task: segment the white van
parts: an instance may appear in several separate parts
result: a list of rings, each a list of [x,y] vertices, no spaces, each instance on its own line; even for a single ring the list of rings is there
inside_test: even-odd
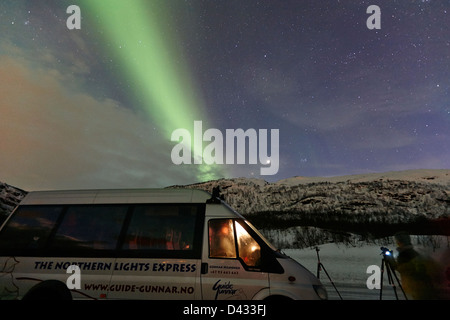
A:
[[[238,299],[255,300],[279,298],[300,299],[327,299],[327,293],[317,278],[298,263],[277,251],[252,225],[218,198],[200,190],[178,189],[150,189],[146,190],[102,190],[30,192],[5,222],[0,230],[0,299],[190,299]],[[80,286],[70,290],[66,280],[72,275],[67,272],[70,265],[78,265]]]

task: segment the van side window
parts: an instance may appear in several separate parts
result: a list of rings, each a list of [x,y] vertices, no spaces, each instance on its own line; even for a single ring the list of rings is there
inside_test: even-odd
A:
[[[189,251],[194,249],[194,242],[196,226],[197,212],[197,206],[193,205],[168,205],[170,204],[160,205],[155,204],[153,205],[140,205],[136,206],[132,215],[123,247],[124,250],[158,250],[171,251],[180,250]]]
[[[78,206],[72,206],[68,208],[57,230],[50,248],[54,249],[75,250],[81,249],[112,250],[116,249],[118,239],[127,210],[127,206],[115,205],[103,205],[87,206],[82,205]]]
[[[0,234],[0,248],[3,252],[14,249],[16,254],[21,250],[36,249],[40,249],[44,247],[51,232],[62,210],[62,206],[21,206],[16,211]]]
[[[234,224],[232,219],[219,219],[215,220],[209,220],[209,256],[212,258],[236,258],[236,250],[234,232]]]
[[[261,247],[253,238],[244,228],[239,221],[236,221],[236,233],[237,237],[238,245],[239,256],[246,265],[250,267],[259,267],[261,264]]]
[[[244,226],[244,222],[231,219],[213,219],[209,221],[209,258],[235,258],[239,257],[242,262],[248,267],[253,268],[259,268],[261,265],[261,248],[257,241],[250,235]],[[237,244],[237,252],[236,249],[236,242]]]

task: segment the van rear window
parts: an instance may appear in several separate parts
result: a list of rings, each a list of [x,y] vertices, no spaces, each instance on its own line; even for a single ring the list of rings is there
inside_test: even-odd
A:
[[[10,250],[17,252],[24,250],[42,249],[46,244],[51,232],[54,227],[59,216],[62,210],[62,206],[22,206],[17,209],[0,234],[0,249],[2,252],[6,252]]]
[[[186,258],[198,258],[201,254],[202,231],[204,220],[205,204],[93,204],[91,205],[34,205],[20,206],[11,217],[0,233],[0,251],[2,255],[45,256],[85,256],[155,258],[167,257]]]
[[[198,216],[198,206],[194,205],[137,205],[134,209],[126,234],[122,249],[126,251],[192,251],[196,245],[198,232],[196,232]]]
[[[70,206],[65,213],[61,222],[49,246],[50,249],[73,250],[112,250],[116,249],[117,243],[127,211],[128,207],[120,205],[107,205],[85,206]]]

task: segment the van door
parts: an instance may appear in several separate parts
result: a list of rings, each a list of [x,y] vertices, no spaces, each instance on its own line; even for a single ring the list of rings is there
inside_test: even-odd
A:
[[[73,299],[103,299],[107,297],[108,287],[113,272],[117,242],[128,212],[128,205],[102,204],[94,205],[68,205],[61,218],[58,226],[54,231],[46,249],[49,255],[58,257],[53,264],[55,270],[61,270],[65,278],[69,277],[65,272],[69,265],[73,264],[79,266],[80,276],[80,288],[72,290]]]
[[[201,254],[201,246],[205,204],[143,204],[133,206],[129,214],[115,264],[108,294],[108,299],[159,299],[170,300],[199,299],[201,295],[200,278]]]
[[[261,253],[261,245],[253,237],[250,230],[243,220],[225,218],[227,219],[211,219],[205,226],[205,236],[204,243],[209,245],[204,246],[203,253],[201,283],[202,281],[202,295],[203,299],[213,300],[232,299],[243,299],[247,300],[251,299],[260,291],[269,287],[269,282],[268,273],[262,271],[264,268],[262,264]]]

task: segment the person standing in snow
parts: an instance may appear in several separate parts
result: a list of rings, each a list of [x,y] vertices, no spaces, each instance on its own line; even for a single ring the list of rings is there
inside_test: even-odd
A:
[[[397,246],[398,255],[395,261],[391,261],[391,265],[400,273],[402,286],[408,299],[419,300],[431,300],[438,299],[437,291],[434,285],[434,276],[436,272],[436,266],[433,261],[422,256],[413,247],[409,234],[402,232],[394,236]]]

